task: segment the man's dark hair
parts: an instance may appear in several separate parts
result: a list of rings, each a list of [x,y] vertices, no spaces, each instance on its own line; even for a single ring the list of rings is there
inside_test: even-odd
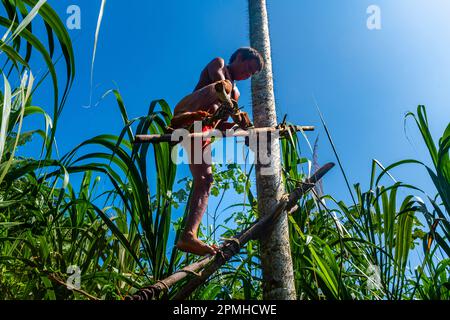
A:
[[[241,47],[234,52],[230,58],[229,63],[230,65],[237,57],[240,53],[243,61],[253,59],[257,61],[258,63],[258,68],[257,72],[259,72],[263,69],[264,65],[264,60],[262,56],[256,49],[249,47]]]

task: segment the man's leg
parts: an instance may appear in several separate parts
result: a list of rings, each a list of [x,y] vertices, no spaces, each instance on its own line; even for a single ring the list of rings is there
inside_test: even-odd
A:
[[[209,160],[207,163],[202,157],[202,163],[198,164],[194,164],[194,148],[197,143],[191,143],[191,151],[189,156],[190,160],[190,169],[193,176],[193,191],[190,203],[189,212],[186,221],[185,229],[183,231],[177,244],[177,248],[181,250],[199,255],[216,254],[219,248],[216,245],[210,246],[198,239],[197,235],[200,224],[207,207],[210,190],[213,182],[212,167]],[[209,144],[206,148],[204,144],[201,149],[207,157],[211,157],[211,149]],[[200,143],[196,145],[200,148]]]
[[[210,191],[213,181],[211,162],[211,147],[210,143],[206,143],[191,141],[191,145],[188,149],[190,164],[190,170],[193,176],[193,191],[190,203],[189,212],[186,221],[186,226],[176,246],[181,250],[200,255],[215,254],[218,250],[217,246],[210,246],[199,240],[197,235],[200,224],[207,207]],[[174,111],[174,118],[171,123],[176,129],[182,123],[186,124],[186,117],[192,121],[196,120],[192,114],[200,110],[214,112],[217,107],[218,98],[215,86],[218,82],[215,82],[187,96],[181,101],[177,105]],[[201,160],[201,164],[195,164],[194,159],[196,159],[194,152],[197,146],[198,152],[202,152]],[[232,86],[230,81],[226,80],[221,80],[227,93],[231,92]],[[204,156],[208,157],[205,162]]]

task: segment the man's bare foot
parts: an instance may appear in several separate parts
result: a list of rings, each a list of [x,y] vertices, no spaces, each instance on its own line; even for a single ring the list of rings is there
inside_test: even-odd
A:
[[[192,236],[182,236],[176,245],[177,248],[182,251],[191,253],[202,256],[210,254],[215,255],[219,250],[218,246],[214,244],[211,246],[208,245],[197,238]]]

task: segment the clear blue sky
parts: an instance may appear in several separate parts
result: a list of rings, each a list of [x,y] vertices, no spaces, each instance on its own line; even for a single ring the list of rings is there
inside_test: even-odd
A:
[[[343,0],[339,1],[287,0],[268,0],[268,6],[277,110],[279,121],[286,112],[290,121],[297,124],[317,126],[317,131],[308,135],[312,144],[316,136],[320,134],[319,159],[321,163],[335,160],[321,125],[313,100],[315,96],[331,132],[351,183],[362,182],[364,191],[369,182],[371,161],[374,157],[386,165],[402,159],[415,158],[429,163],[428,155],[411,120],[407,131],[413,143],[409,143],[404,133],[403,118],[406,111],[415,111],[418,104],[426,104],[432,133],[437,140],[450,120],[450,2],[446,0]],[[163,98],[173,107],[182,97],[193,90],[202,68],[214,57],[221,56],[227,60],[237,47],[249,45],[248,30],[247,2],[242,0],[148,1],[137,0],[119,1],[109,0],[106,4],[97,51],[94,76],[94,102],[108,89],[119,87],[131,118],[145,114],[151,100]],[[70,31],[75,47],[77,77],[59,125],[57,139],[61,153],[70,150],[79,142],[101,133],[119,133],[123,125],[113,97],[108,97],[97,106],[88,109],[81,107],[89,103],[90,69],[95,28],[101,0],[75,0],[70,2],[49,0],[63,18],[67,17],[66,9],[71,3],[81,7],[81,30]],[[421,187],[434,194],[434,190],[424,170],[418,167],[407,167],[392,172],[400,180]],[[336,168],[324,181],[325,192],[333,195],[338,199],[349,200],[342,176]],[[366,8],[373,3],[381,8],[382,30],[368,30]],[[250,81],[238,83],[241,93],[241,103],[247,111],[251,111]],[[44,93],[36,98],[41,104],[50,106],[50,101]],[[179,179],[189,174],[186,166],[182,166],[178,173]],[[306,157],[311,156],[303,142]]]

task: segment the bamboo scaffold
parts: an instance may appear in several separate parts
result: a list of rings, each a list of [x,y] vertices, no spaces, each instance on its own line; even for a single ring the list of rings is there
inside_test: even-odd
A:
[[[215,272],[235,255],[239,253],[241,249],[248,241],[258,239],[264,231],[271,227],[273,224],[283,213],[290,214],[298,208],[297,204],[301,197],[310,191],[330,169],[334,167],[334,163],[327,163],[313,174],[310,178],[303,182],[298,183],[297,187],[289,194],[285,194],[274,212],[256,221],[249,227],[231,239],[226,239],[220,247],[220,252],[213,256],[209,256],[178,271],[165,279],[161,280],[150,286],[142,289],[132,295],[125,298],[125,300],[149,300],[158,299],[162,292],[169,291],[171,287],[188,276],[193,276],[174,296],[174,300],[183,300],[190,296],[199,286],[207,281],[210,277]]]
[[[187,138],[209,138],[213,136],[226,137],[249,137],[252,135],[259,135],[273,133],[279,133],[280,138],[287,136],[291,132],[314,131],[315,127],[311,126],[287,125],[282,125],[284,126],[255,128],[231,130],[223,130],[199,132],[190,133],[185,136],[179,135],[174,135],[173,133],[142,135],[136,135],[134,142],[135,144],[150,143],[173,142],[181,142],[182,139]]]

